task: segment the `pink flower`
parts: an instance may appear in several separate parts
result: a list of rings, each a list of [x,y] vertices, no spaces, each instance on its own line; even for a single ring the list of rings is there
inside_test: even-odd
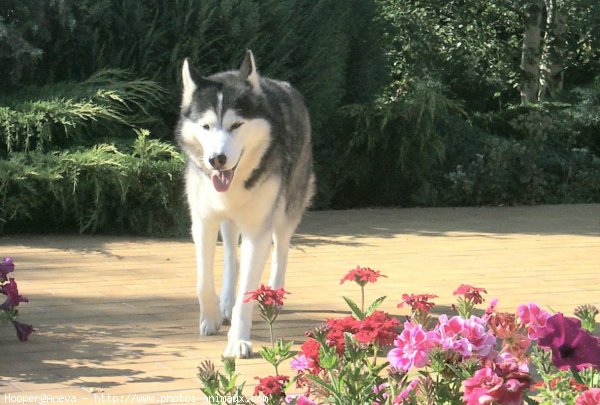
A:
[[[459,316],[455,316],[449,319],[444,313],[439,318],[438,323],[435,328],[430,334],[431,339],[445,350],[452,350],[464,356],[470,355],[470,345],[467,339],[463,338],[461,335],[464,329],[464,320]]]
[[[486,358],[494,355],[494,351],[496,344],[496,338],[492,333],[487,331],[485,321],[475,316],[470,316],[472,317],[464,321],[464,328],[462,334],[469,342],[470,346],[469,349],[472,354],[481,357]]]
[[[307,405],[316,405],[316,403],[304,395],[294,394],[290,394],[286,396],[285,401],[286,404]]]
[[[575,405],[596,405],[600,404],[600,388],[592,388],[582,393],[576,400]]]
[[[541,309],[534,303],[530,303],[526,305],[523,304],[518,306],[517,314],[522,323],[526,326],[529,339],[534,340],[538,339],[540,337],[539,332],[540,329],[545,327],[550,314],[547,312]]]
[[[486,405],[499,400],[500,396],[500,390],[503,384],[503,379],[496,374],[491,368],[487,367],[477,371],[472,377],[463,382],[464,393],[463,400],[468,405]]]
[[[400,392],[394,399],[393,405],[401,405],[405,401],[416,388],[421,380],[418,378],[414,378],[409,384],[409,385]]]
[[[370,268],[357,266],[355,269],[351,270],[340,280],[340,284],[342,284],[346,281],[352,281],[358,283],[362,288],[368,283],[375,283],[379,277],[388,277],[381,274],[380,271],[374,270]]]
[[[290,367],[294,370],[298,371],[302,371],[313,368],[315,364],[314,360],[305,356],[304,354],[300,354],[290,362]]]
[[[379,399],[385,402],[384,404],[389,396],[388,389],[390,384],[386,382],[379,385],[374,385],[373,388],[373,393],[378,397],[373,403],[373,405],[380,405]]]
[[[407,371],[413,367],[419,368],[424,366],[427,363],[429,350],[432,346],[432,341],[428,338],[428,334],[424,331],[421,325],[410,322],[405,322],[404,329],[400,335],[396,338],[395,342],[396,348],[392,349],[387,355],[387,359],[392,367]]]

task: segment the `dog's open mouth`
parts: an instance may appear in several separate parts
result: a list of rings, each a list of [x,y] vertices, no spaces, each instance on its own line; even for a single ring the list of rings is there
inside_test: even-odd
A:
[[[228,190],[231,183],[233,179],[235,171],[235,167],[234,169],[219,171],[213,171],[211,177],[215,190],[219,192],[224,192]]]

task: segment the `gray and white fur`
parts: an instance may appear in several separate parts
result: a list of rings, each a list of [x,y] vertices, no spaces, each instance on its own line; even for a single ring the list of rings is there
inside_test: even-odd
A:
[[[197,291],[200,307],[200,335],[216,334],[224,319],[231,321],[225,356],[248,357],[253,353],[250,338],[253,304],[243,302],[245,293],[258,288],[272,244],[274,245],[269,285],[275,288],[283,287],[290,240],[314,193],[315,184],[312,161],[310,119],[302,97],[289,83],[262,77],[258,74],[252,52],[248,50],[239,70],[223,72],[202,78],[185,59],[182,71],[183,91],[180,117],[177,129],[177,139],[187,157],[186,188],[192,219],[192,232],[197,257]],[[213,278],[213,263],[219,228],[223,240],[225,269],[220,297],[216,295]],[[239,266],[237,256],[240,234],[241,246]]]

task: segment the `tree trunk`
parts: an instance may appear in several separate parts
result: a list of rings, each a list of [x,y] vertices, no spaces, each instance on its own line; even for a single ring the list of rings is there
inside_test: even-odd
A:
[[[564,41],[565,22],[564,15],[561,13],[556,0],[545,0],[546,14],[546,27],[544,39],[543,49],[540,62],[540,77],[538,99],[541,101],[548,99],[561,91],[563,83],[563,73]]]
[[[544,0],[534,0],[528,7],[526,11],[525,24],[523,39],[521,65],[520,64],[521,74],[521,81],[520,90],[522,103],[534,102],[537,101],[539,86],[541,44],[541,33],[542,17],[544,5]]]

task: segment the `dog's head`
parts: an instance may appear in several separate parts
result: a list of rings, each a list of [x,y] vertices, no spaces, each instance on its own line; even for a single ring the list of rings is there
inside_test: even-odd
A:
[[[270,128],[265,109],[261,86],[252,51],[248,50],[239,70],[220,73],[207,77],[200,76],[187,59],[183,62],[182,73],[183,90],[179,128],[179,141],[189,158],[210,175],[215,191],[226,192],[232,183],[238,166],[243,166],[246,159],[264,151],[269,141]]]

